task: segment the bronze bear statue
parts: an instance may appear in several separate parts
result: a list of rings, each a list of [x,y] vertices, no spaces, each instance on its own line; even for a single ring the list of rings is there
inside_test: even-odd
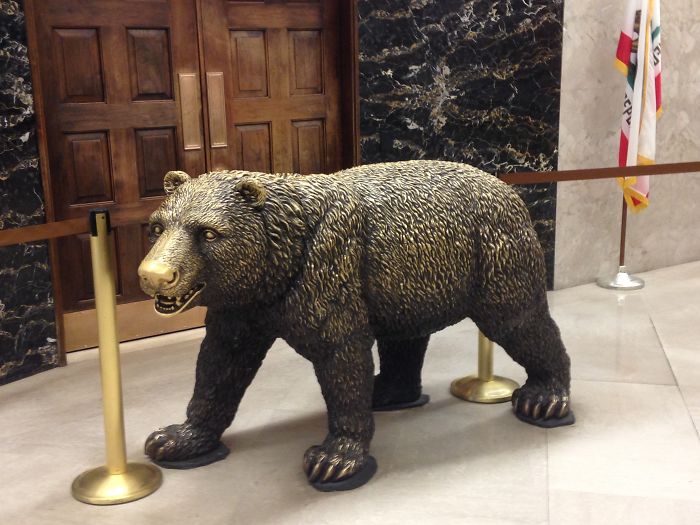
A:
[[[544,426],[570,424],[574,419],[569,407],[570,361],[548,309],[543,254],[524,202],[506,183],[469,165],[438,161],[409,161],[360,166],[328,175],[274,175],[240,171],[212,172],[191,180],[184,172],[169,172],[165,177],[166,199],[149,219],[153,246],[139,268],[141,287],[155,299],[156,312],[171,316],[194,305],[208,306],[205,335],[198,357],[194,391],[184,423],[155,431],[146,441],[146,453],[158,463],[191,465],[221,447],[220,437],[232,421],[243,396],[275,339],[282,338],[298,353],[312,362],[328,411],[328,434],[322,444],[307,449],[303,466],[310,482],[319,490],[345,490],[366,483],[377,467],[368,450],[375,426],[371,410],[399,408],[422,404],[421,370],[430,335],[467,317],[527,371],[528,380],[513,396],[513,409],[520,419]],[[375,378],[371,348],[377,340],[381,371]]]

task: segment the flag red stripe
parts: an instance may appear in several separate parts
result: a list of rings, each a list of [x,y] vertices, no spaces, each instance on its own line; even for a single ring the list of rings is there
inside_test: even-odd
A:
[[[656,108],[657,112],[662,105],[661,88],[661,74],[657,74],[655,78],[656,103]]]
[[[619,156],[618,163],[619,167],[625,167],[627,162],[628,144],[629,144],[628,137],[621,131],[620,138]]]
[[[617,50],[616,54],[616,58],[625,64],[629,64],[631,54],[632,44],[632,38],[628,35],[623,32],[621,32]]]

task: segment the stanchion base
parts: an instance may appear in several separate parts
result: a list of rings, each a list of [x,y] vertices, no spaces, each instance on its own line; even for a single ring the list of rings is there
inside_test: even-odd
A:
[[[451,394],[457,397],[467,401],[479,403],[500,403],[510,401],[514,390],[519,387],[518,383],[510,379],[494,375],[491,381],[484,381],[475,375],[471,375],[452,382],[450,389]]]
[[[625,266],[620,266],[617,274],[612,279],[608,278],[601,278],[597,280],[598,286],[608,289],[627,290],[635,290],[643,288],[645,284],[642,279],[627,273]]]
[[[144,497],[152,493],[159,488],[162,482],[162,475],[160,469],[153,465],[141,463],[128,463],[126,472],[119,474],[110,474],[106,466],[98,467],[84,472],[75,479],[72,485],[72,496],[82,502],[95,505],[109,505],[130,502]]]

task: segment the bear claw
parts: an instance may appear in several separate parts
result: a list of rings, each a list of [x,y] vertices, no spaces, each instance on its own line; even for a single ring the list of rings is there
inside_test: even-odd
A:
[[[309,448],[304,456],[303,468],[310,483],[319,490],[326,491],[349,490],[367,482],[376,469],[376,462],[369,462],[370,456],[366,455],[363,447],[360,443],[346,439],[329,439],[322,445]],[[373,463],[372,467],[367,470],[368,463]],[[367,474],[359,477],[360,473]]]
[[[170,444],[172,444],[172,440],[169,440],[167,435],[162,429],[155,432],[146,440],[145,447],[145,453],[149,456],[156,460],[161,459],[164,454],[165,449]]]
[[[155,461],[173,461],[189,459],[205,454],[216,448],[219,444],[218,437],[208,431],[187,423],[180,425],[172,425],[157,430],[148,437],[144,447],[145,453]]]
[[[543,388],[526,385],[515,390],[512,397],[513,412],[522,420],[539,426],[552,427],[570,424],[574,422],[573,415],[570,410],[569,396],[564,393],[556,393],[548,392]]]
[[[541,413],[542,406],[542,402],[537,402],[532,410],[532,416],[534,419],[538,419]]]
[[[311,450],[305,455],[304,464],[304,469],[310,482],[313,483],[319,481],[323,482],[334,481],[340,481],[354,474],[359,468],[358,460],[352,459],[344,459],[341,455],[337,454],[329,455],[318,447],[319,450]]]

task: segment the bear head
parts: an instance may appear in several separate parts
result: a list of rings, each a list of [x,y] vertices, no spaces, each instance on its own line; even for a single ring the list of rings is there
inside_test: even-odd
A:
[[[197,305],[212,307],[242,307],[255,302],[265,276],[266,258],[265,226],[261,214],[266,198],[266,190],[262,182],[253,177],[232,173],[211,173],[192,179],[184,172],[172,171],[165,174],[164,185],[167,196],[161,205],[150,217],[150,238],[152,247],[138,268],[142,291],[155,298],[155,311],[164,316],[171,316]]]

